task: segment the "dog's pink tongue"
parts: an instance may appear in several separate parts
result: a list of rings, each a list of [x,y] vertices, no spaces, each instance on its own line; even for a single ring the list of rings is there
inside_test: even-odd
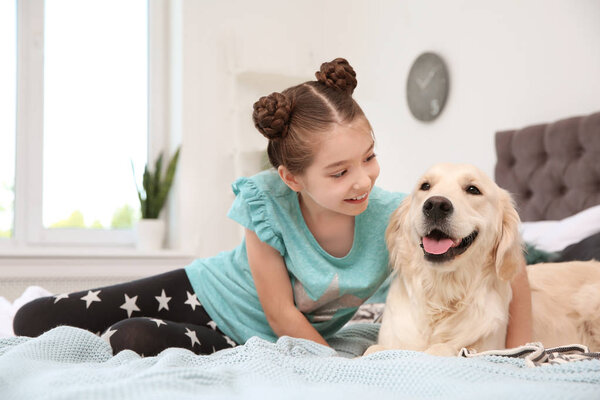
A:
[[[428,253],[437,255],[446,253],[453,245],[453,241],[448,238],[439,240],[432,239],[424,236],[423,240],[423,244],[424,250]]]

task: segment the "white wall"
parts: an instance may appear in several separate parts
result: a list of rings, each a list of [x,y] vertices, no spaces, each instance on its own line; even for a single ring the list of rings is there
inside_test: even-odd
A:
[[[174,0],[172,6],[172,113],[170,117],[172,135],[184,144],[172,212],[173,245],[203,257],[231,248],[239,243],[240,229],[225,217],[232,199],[230,184],[240,172],[252,169],[238,161],[267,144],[253,127],[251,119],[252,104],[258,97],[303,81],[312,79],[321,62],[340,56],[347,58],[356,69],[359,85],[354,95],[375,128],[379,161],[382,167],[379,185],[389,190],[408,191],[422,172],[436,161],[470,162],[492,175],[495,161],[493,136],[497,130],[519,127],[600,110],[600,0],[459,1],[409,0],[402,1],[310,0],[289,2],[276,0],[226,0],[220,1]],[[408,71],[413,60],[423,51],[436,51],[445,59],[450,71],[450,95],[443,114],[433,123],[421,123],[412,118],[406,104],[404,88]]]

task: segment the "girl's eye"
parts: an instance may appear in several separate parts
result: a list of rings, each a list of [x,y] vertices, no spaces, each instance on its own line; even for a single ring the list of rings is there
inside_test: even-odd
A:
[[[369,157],[368,156],[366,160],[367,162],[373,160],[376,156],[376,154],[375,153],[371,154]]]
[[[479,189],[475,186],[473,185],[471,185],[467,187],[466,192],[473,195],[480,195],[482,194]]]
[[[428,182],[424,182],[420,187],[420,190],[427,191],[430,189],[430,184]]]
[[[347,171],[348,170],[345,170],[341,171],[335,174],[331,175],[334,178],[341,178]]]

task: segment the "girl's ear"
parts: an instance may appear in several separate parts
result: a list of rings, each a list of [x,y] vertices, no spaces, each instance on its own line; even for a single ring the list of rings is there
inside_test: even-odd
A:
[[[285,167],[280,165],[277,170],[279,175],[285,184],[292,190],[296,192],[300,192],[303,188],[302,182],[297,176],[293,174]]]

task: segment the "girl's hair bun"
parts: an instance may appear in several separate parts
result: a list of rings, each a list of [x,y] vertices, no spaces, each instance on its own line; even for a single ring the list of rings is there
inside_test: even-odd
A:
[[[258,101],[254,103],[253,119],[255,126],[259,131],[263,135],[270,140],[284,139],[287,134],[289,125],[288,123],[291,111],[291,103],[286,96],[281,93],[275,92],[267,96],[261,97]]]
[[[322,64],[320,70],[315,73],[317,80],[327,86],[341,90],[351,95],[356,87],[357,86],[356,73],[345,58],[337,58],[330,62],[326,62]]]

